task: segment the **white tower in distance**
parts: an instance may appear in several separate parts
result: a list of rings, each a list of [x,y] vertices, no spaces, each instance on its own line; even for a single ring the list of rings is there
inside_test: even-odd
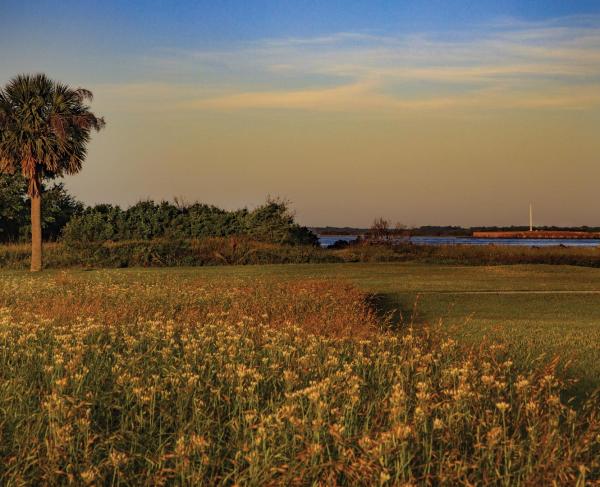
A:
[[[532,209],[532,205],[530,202],[529,209],[529,231],[532,232],[533,230],[533,226]]]

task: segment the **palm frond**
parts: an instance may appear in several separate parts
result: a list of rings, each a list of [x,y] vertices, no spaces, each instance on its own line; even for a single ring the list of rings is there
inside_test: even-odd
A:
[[[93,93],[89,90],[82,88],[78,88],[74,90],[75,93],[78,97],[80,102],[89,101],[93,101]]]
[[[100,131],[105,125],[104,119],[96,116],[85,102],[93,99],[92,92],[82,88],[72,88],[65,84],[53,81],[43,74],[24,74],[14,77],[0,92],[0,172],[15,171],[18,167],[29,182],[29,189],[31,196],[40,191],[40,181],[42,177],[52,178],[80,171],[86,155],[86,146],[90,139],[91,130]]]

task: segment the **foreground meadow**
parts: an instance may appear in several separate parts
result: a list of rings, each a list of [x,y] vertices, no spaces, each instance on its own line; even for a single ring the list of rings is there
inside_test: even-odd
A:
[[[274,276],[272,270],[257,268],[254,275],[121,271],[55,272],[33,277],[24,273],[2,273],[0,283],[0,484],[175,485],[226,484],[253,485],[419,484],[580,485],[600,481],[600,421],[594,399],[575,407],[564,399],[565,385],[551,360],[524,368],[501,342],[473,348],[452,338],[441,328],[400,326],[385,322],[372,308],[372,299],[361,289],[339,280]]]
[[[292,281],[300,279],[327,279],[348,282],[371,294],[381,314],[388,314],[393,323],[420,326],[440,323],[446,333],[462,343],[477,346],[483,342],[505,342],[516,361],[528,367],[535,367],[538,362],[550,361],[557,355],[560,359],[560,366],[566,368],[570,378],[577,381],[569,387],[574,394],[584,395],[600,386],[600,269],[559,265],[522,265],[466,266],[411,263],[351,264],[239,266],[200,269],[130,270],[142,279],[159,279],[163,273],[185,280],[200,277],[207,279],[272,279]],[[121,272],[122,280],[130,274]]]

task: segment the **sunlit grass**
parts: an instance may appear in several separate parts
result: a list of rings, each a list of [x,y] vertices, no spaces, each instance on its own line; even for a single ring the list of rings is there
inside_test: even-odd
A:
[[[155,274],[104,272],[90,274],[61,272],[32,277],[25,274],[3,275],[0,290],[0,484],[34,484],[180,484],[187,485],[222,484],[258,485],[273,484],[484,484],[515,485],[582,484],[600,476],[600,427],[595,409],[573,408],[561,400],[562,384],[551,363],[524,371],[504,345],[494,344],[468,350],[438,329],[384,331],[361,290],[339,281],[233,277],[187,278],[166,272]]]

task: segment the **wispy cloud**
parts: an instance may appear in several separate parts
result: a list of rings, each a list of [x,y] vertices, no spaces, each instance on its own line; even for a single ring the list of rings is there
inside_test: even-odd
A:
[[[214,50],[184,51],[168,51],[146,59],[146,63],[171,82],[155,85],[158,97],[173,97],[179,109],[225,110],[270,109],[357,111],[445,110],[458,107],[495,109],[514,108],[582,109],[600,106],[600,16],[579,16],[534,23],[505,19],[472,31],[439,35],[428,33],[401,36],[377,35],[370,33],[340,33],[313,38],[271,39]],[[130,93],[145,96],[152,87],[133,87]]]

